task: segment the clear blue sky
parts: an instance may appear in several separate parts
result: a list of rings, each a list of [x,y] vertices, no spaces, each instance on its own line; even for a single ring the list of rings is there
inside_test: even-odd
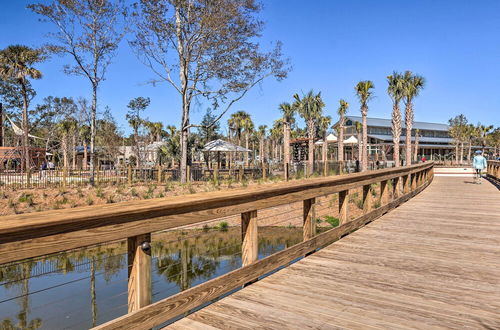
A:
[[[310,90],[321,91],[326,104],[325,112],[336,120],[335,112],[340,98],[346,98],[351,105],[349,114],[359,115],[359,108],[353,88],[357,81],[371,79],[375,84],[375,98],[370,102],[369,116],[390,118],[391,102],[386,93],[386,76],[394,70],[402,71],[408,69],[425,76],[428,85],[415,102],[415,120],[445,123],[451,117],[463,112],[472,123],[500,125],[500,0],[440,0],[404,1],[398,0],[300,1],[268,0],[261,15],[266,24],[262,43],[267,46],[271,40],[281,40],[284,44],[284,52],[291,60],[294,69],[283,82],[267,80],[234,106],[231,112],[242,110],[250,112],[255,123],[271,125],[279,116],[278,105],[284,101],[290,101],[293,93]],[[99,107],[109,106],[121,127],[129,131],[124,117],[128,100],[138,96],[148,96],[153,101],[145,113],[148,119],[178,126],[180,121],[180,98],[167,83],[154,87],[144,83],[155,76],[138,60],[124,41],[99,91]],[[38,21],[38,17],[25,8],[30,1],[22,0],[0,0],[0,48],[16,43],[37,47],[48,41],[44,36],[53,26]],[[69,60],[54,56],[50,61],[39,66],[45,77],[33,84],[38,93],[34,105],[47,95],[59,96],[90,97],[90,86],[84,78],[64,75],[61,66]],[[197,123],[208,106],[201,104],[193,108],[193,122]]]

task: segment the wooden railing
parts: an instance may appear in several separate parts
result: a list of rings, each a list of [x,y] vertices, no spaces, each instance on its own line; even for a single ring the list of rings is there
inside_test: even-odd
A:
[[[100,329],[149,329],[213,300],[230,291],[249,283],[270,272],[331,243],[372,221],[420,192],[433,180],[433,162],[415,165],[353,174],[260,186],[248,187],[244,189],[204,193],[151,200],[120,203],[95,207],[86,207],[3,217],[0,223],[0,265],[21,260],[122,239],[128,239],[128,314],[96,327]],[[242,267],[155,303],[151,305],[151,233],[237,214],[241,214],[242,246]],[[258,210],[303,201],[303,242],[259,260],[257,248]],[[315,204],[316,198],[337,193],[339,197],[340,226],[316,235]],[[362,187],[363,215],[349,222],[348,214],[349,191]],[[370,191],[373,184],[380,183],[380,206],[372,211],[373,197]],[[390,186],[394,193],[389,194]]]
[[[495,180],[500,181],[500,161],[488,161],[487,172],[488,176],[495,179]]]

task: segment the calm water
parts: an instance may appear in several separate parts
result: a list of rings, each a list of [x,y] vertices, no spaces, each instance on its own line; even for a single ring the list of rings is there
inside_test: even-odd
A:
[[[86,329],[127,313],[127,259],[125,241],[113,244],[66,253],[0,268],[0,329]],[[154,302],[233,270],[241,267],[241,234],[239,228],[230,228],[227,232],[195,230],[168,232],[153,236],[152,263],[152,289]],[[302,229],[275,227],[260,227],[259,232],[259,259],[302,241]]]

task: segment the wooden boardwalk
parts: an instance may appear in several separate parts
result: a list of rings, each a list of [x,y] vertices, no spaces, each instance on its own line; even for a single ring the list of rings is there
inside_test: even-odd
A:
[[[170,329],[299,329],[376,328],[380,329],[411,328],[500,329],[500,191],[487,181],[480,185],[471,184],[472,178],[456,177],[435,177],[433,183],[418,196],[354,233],[282,270],[172,324]]]

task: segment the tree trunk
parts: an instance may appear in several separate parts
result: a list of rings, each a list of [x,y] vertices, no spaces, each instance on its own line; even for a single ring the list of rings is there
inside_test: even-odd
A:
[[[368,163],[367,142],[367,117],[368,107],[365,105],[362,110],[362,124],[363,128],[362,135],[362,155],[363,159],[361,161],[362,166],[361,171],[366,171],[368,167]]]
[[[179,59],[179,68],[180,84],[182,99],[182,106],[183,108],[181,124],[180,126],[181,130],[181,141],[180,139],[181,152],[180,169],[181,183],[187,183],[187,160],[188,152],[189,118],[190,104],[188,96],[188,70],[186,56],[184,46],[184,42],[181,25],[182,25],[181,18],[180,8],[175,5],[176,27],[177,48]]]
[[[289,164],[290,162],[290,129],[289,125],[291,125],[287,122],[283,124],[284,132],[284,164]]]
[[[66,169],[67,171],[68,165],[68,153],[67,142],[68,140],[67,133],[64,133],[62,142],[63,156],[63,163],[64,169]]]
[[[245,145],[246,149],[249,149],[249,132],[245,132]],[[248,167],[249,165],[249,156],[248,152],[245,152],[245,166]]]
[[[343,144],[344,136],[344,116],[342,116],[340,120],[340,122],[338,134],[338,141],[337,139],[338,147],[338,153],[337,158],[339,162],[343,162],[344,160],[344,142]]]
[[[415,145],[414,149],[413,158],[414,162],[417,162],[418,160],[418,149],[419,141],[419,137],[416,133],[415,138]]]
[[[91,112],[91,126],[90,149],[90,184],[94,185],[94,170],[95,166],[94,162],[95,156],[95,146],[96,124],[96,118],[97,96],[97,86],[94,82],[93,87],[92,107]]]
[[[399,107],[398,103],[393,103],[392,120],[392,130],[394,150],[393,155],[393,159],[395,163],[395,167],[400,167],[400,144],[402,125],[401,113]]]
[[[24,156],[22,162],[21,168],[27,171],[30,169],[30,164],[29,143],[29,139],[28,135],[29,135],[28,112],[28,103],[26,85],[23,78],[21,83],[23,100],[23,112],[22,116],[23,124],[23,150]]]
[[[460,164],[464,163],[463,162],[464,150],[464,143],[462,140],[461,144],[460,157]]]
[[[358,159],[360,163],[361,164],[362,164],[363,158],[363,149],[362,144],[363,146],[362,139],[362,134],[360,131],[357,135],[358,139]]]
[[[314,161],[314,123],[313,121],[309,121],[307,127],[308,125],[308,139],[309,137],[308,146],[308,155],[309,171],[309,175],[312,175],[313,171]]]
[[[468,152],[468,154],[467,159],[469,163],[471,161],[472,149],[472,141],[469,141]]]
[[[76,167],[76,136],[74,132],[73,131],[72,144],[72,169],[75,169]]]
[[[322,154],[322,155],[323,164],[325,164],[327,160],[327,150],[328,146],[326,130],[323,136]]]
[[[83,142],[84,151],[83,160],[83,169],[86,170],[88,169],[88,153],[87,148],[88,146],[85,140]]]
[[[408,102],[406,105],[405,119],[406,133],[406,164],[407,166],[411,165],[411,145],[412,147],[411,138],[412,134],[413,116],[413,107],[411,102]]]

